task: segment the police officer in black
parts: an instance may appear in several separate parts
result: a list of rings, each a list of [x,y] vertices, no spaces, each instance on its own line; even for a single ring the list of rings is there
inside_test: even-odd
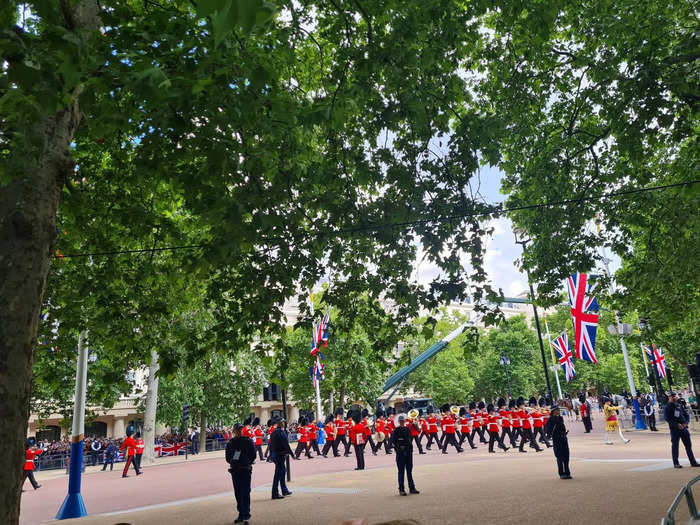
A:
[[[226,460],[230,466],[229,471],[231,474],[235,497],[237,502],[238,516],[234,523],[242,523],[247,524],[251,516],[250,511],[250,498],[252,471],[252,466],[256,458],[256,452],[251,440],[247,437],[241,436],[243,425],[237,422],[233,430],[234,436],[227,444],[225,454]]]
[[[272,499],[281,499],[292,494],[288,489],[286,485],[286,458],[291,457],[297,459],[293,453],[289,444],[289,439],[284,427],[286,421],[282,418],[278,418],[274,421],[276,428],[270,436],[269,445],[270,457],[275,464],[275,468],[272,487]],[[279,490],[281,487],[281,495]]]
[[[404,485],[404,471],[408,481],[409,491],[412,495],[421,493],[416,489],[412,475],[413,459],[412,460],[413,453],[412,440],[409,428],[405,426],[405,414],[398,415],[398,422],[399,426],[394,429],[391,439],[393,447],[396,452],[396,460],[398,471],[398,476],[399,494],[403,496],[407,495]]]
[[[664,416],[670,427],[671,444],[671,451],[673,463],[675,468],[682,468],[678,460],[679,448],[679,440],[682,440],[692,468],[700,466],[697,462],[693,454],[691,441],[688,426],[690,418],[688,413],[684,405],[678,402],[677,394],[674,392],[669,392],[669,400],[664,410]]]
[[[561,479],[572,479],[569,468],[569,450],[567,432],[563,418],[560,414],[560,408],[556,405],[550,406],[550,416],[545,427],[545,434],[552,439],[553,449],[557,462],[558,472]]]

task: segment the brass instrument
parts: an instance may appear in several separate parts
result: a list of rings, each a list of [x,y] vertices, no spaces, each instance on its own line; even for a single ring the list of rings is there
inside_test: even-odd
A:
[[[413,407],[407,414],[410,419],[414,420],[418,418],[419,416],[419,411],[414,408]]]
[[[450,408],[450,412],[456,417],[459,417],[460,407],[456,405],[452,405]]]

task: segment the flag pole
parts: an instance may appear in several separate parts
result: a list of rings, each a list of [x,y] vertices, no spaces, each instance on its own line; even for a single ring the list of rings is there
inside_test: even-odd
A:
[[[318,355],[316,355],[316,364],[315,368],[313,372],[314,376],[313,380],[315,389],[316,403],[316,421],[322,420],[322,409],[320,391],[320,381],[318,377],[318,373],[320,369],[320,361]],[[308,293],[311,314],[313,319],[315,312],[313,300],[313,295],[309,289],[309,295]],[[314,324],[314,332],[316,331],[317,329]],[[317,335],[314,333],[313,335],[314,339]]]
[[[553,369],[556,381],[559,399],[563,399],[561,387],[560,382],[558,375],[558,371],[556,367],[557,364],[554,353],[551,343],[551,338],[549,329],[547,321],[545,316],[544,320],[546,329],[546,334],[548,345],[552,358],[554,364]]]
[[[641,341],[640,343],[640,347],[644,364],[646,377],[647,379],[647,383],[648,385],[649,372],[647,362],[647,358],[643,343]],[[649,387],[650,392],[654,391],[653,390],[650,384]]]
[[[76,374],[74,405],[72,427],[70,462],[69,469],[69,480],[68,493],[56,516],[56,520],[84,517],[87,513],[81,493],[81,479],[83,459],[84,439],[84,422],[86,397],[88,351],[86,342],[87,333],[83,331],[78,334],[78,354]]]

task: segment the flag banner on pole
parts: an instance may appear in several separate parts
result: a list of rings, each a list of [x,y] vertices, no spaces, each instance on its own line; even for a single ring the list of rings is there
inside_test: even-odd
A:
[[[553,340],[551,344],[557,355],[558,362],[564,370],[567,382],[570,382],[575,376],[575,370],[573,360],[573,355],[569,347],[567,332],[563,332],[560,336]]]
[[[312,327],[312,342],[310,354],[314,356],[320,353],[321,347],[327,347],[329,338],[330,312],[330,308],[318,325],[314,323]]]
[[[652,343],[652,348],[644,347],[647,356],[651,365],[656,367],[658,374],[662,378],[667,378],[667,370],[666,359],[663,350],[658,348]]]
[[[588,281],[588,274],[578,273],[567,278],[567,288],[569,296],[575,338],[574,347],[577,358],[594,363],[598,361],[595,354],[595,344],[598,321],[598,304],[596,298],[589,294],[593,288]]]

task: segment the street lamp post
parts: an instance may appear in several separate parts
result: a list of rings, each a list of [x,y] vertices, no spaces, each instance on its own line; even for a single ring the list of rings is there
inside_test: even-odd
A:
[[[543,370],[546,382],[546,387],[550,402],[553,400],[552,392],[545,355],[539,318],[536,303],[534,289],[529,275],[529,271],[526,268],[526,274],[530,292],[530,297],[533,310],[538,337],[539,347],[540,347]],[[523,238],[519,239],[518,238],[520,232],[521,238],[524,232],[522,230],[514,229],[515,240],[516,244],[522,245],[524,252],[528,242],[528,239]]]
[[[504,353],[501,354],[500,362],[504,367],[507,381],[507,385],[508,389],[509,399],[512,399],[512,394],[508,367],[510,364],[510,360],[508,356]]]

